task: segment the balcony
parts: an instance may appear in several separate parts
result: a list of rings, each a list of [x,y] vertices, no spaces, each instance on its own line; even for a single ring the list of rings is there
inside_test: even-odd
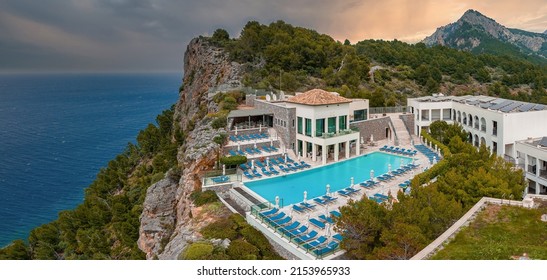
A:
[[[527,172],[530,173],[534,174],[535,176],[536,172],[536,165],[528,165],[527,168]]]
[[[336,133],[323,133],[321,137],[318,138],[321,138],[326,139],[334,137],[346,135],[354,133],[359,133],[359,129],[357,128],[353,128],[349,129],[341,130]]]

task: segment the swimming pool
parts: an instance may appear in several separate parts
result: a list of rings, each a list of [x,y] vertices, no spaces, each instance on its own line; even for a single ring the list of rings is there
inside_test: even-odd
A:
[[[297,173],[292,173],[287,175],[256,181],[244,182],[245,186],[268,201],[273,202],[278,195],[285,206],[303,201],[303,193],[307,190],[307,198],[312,199],[316,197],[324,195],[326,191],[326,185],[330,183],[330,193],[350,186],[350,178],[354,177],[355,184],[370,179],[370,170],[374,170],[374,175],[378,176],[388,172],[388,164],[391,164],[392,170],[399,168],[401,164],[405,165],[411,162],[411,158],[380,152],[371,153],[341,162]]]

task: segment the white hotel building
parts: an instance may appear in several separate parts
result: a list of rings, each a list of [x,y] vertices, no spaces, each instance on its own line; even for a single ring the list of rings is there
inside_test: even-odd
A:
[[[449,123],[460,123],[468,133],[470,142],[477,147],[484,142],[492,151],[514,162],[517,156],[515,145],[518,140],[547,136],[547,106],[540,104],[535,104],[487,96],[446,96],[438,95],[408,99],[408,105],[411,113],[415,115],[416,134],[423,128],[427,129],[431,123],[437,120],[443,120]]]
[[[296,138],[295,153],[299,155],[306,156],[311,155],[313,161],[316,161],[318,154],[321,158],[322,164],[326,164],[329,154],[333,154],[333,160],[338,162],[341,151],[346,158],[350,158],[350,147],[355,145],[355,155],[359,155],[359,132],[350,129],[350,113],[360,109],[368,109],[368,102],[361,100],[353,100],[342,97],[337,94],[318,89],[314,89],[287,99],[287,107],[292,107],[296,108]]]

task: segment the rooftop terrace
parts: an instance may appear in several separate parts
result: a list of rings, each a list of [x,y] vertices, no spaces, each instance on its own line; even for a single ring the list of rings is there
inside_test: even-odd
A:
[[[511,113],[535,111],[547,110],[547,106],[542,104],[538,104],[518,101],[482,95],[476,96],[469,95],[463,96],[453,96],[436,95],[432,96],[426,96],[412,99],[419,102],[446,102],[450,101],[470,105],[484,109],[506,113]]]

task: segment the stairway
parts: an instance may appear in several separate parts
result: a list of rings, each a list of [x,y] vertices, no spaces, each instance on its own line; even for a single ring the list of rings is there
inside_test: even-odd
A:
[[[399,114],[389,114],[389,116],[392,122],[398,138],[399,144],[401,146],[410,146],[411,144],[411,139],[413,139],[410,134],[409,134],[405,125],[403,121],[399,118]]]

